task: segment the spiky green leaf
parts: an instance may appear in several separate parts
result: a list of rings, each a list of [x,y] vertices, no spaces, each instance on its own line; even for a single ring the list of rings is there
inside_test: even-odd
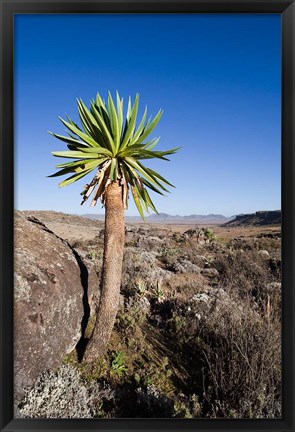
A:
[[[151,183],[147,180],[145,178],[141,178],[142,183],[155,192],[163,196],[165,195],[157,188]]]
[[[83,142],[78,140],[71,137],[68,137],[53,133],[54,132],[49,132],[51,135],[55,137],[64,142],[73,146],[86,147],[90,148],[88,143]]]
[[[138,171],[139,172],[148,180],[153,184],[156,186],[158,186],[162,189],[168,192],[168,190],[158,181],[156,177],[153,173],[149,172],[149,169],[140,164],[139,162],[129,157],[127,157],[125,163],[132,168]]]
[[[71,123],[69,123],[64,120],[60,117],[59,117],[63,124],[71,131],[78,136],[86,143],[93,147],[96,147],[98,144],[92,137],[87,134],[83,132]]]
[[[103,114],[103,110],[100,114],[99,110],[96,105],[93,105],[94,111],[93,111],[99,127],[101,131],[104,135],[105,137],[105,142],[108,148],[112,153],[114,156],[116,148],[114,141],[111,134],[111,128],[110,124],[108,125],[105,120],[105,116]]]
[[[74,175],[66,179],[60,183],[59,182],[59,187],[63,187],[72,183],[80,179],[92,171],[92,169],[90,169],[88,170],[78,174],[74,174]]]
[[[131,145],[137,141],[139,137],[142,133],[145,125],[145,123],[147,112],[147,107],[146,107],[142,118],[140,123],[136,131],[133,135],[132,140],[130,140],[130,144],[128,145]]]
[[[121,142],[120,149],[124,150],[123,149],[128,145],[129,140],[131,137],[133,133],[135,126],[136,119],[137,115],[139,98],[139,96],[137,93],[134,103],[133,107],[130,109],[128,125],[124,134],[122,144]],[[128,113],[127,116],[128,118]]]
[[[108,106],[112,132],[113,136],[113,140],[115,145],[115,153],[116,153],[119,147],[120,143],[120,137],[119,124],[117,114],[113,100],[111,95],[109,91],[108,98]]]
[[[99,154],[92,152],[93,153],[88,153],[80,151],[54,151],[56,152],[51,152],[53,156],[59,157],[72,158],[82,159],[86,159],[90,158],[91,159],[97,158],[97,155]]]
[[[135,143],[142,143],[153,130],[155,128],[159,121],[162,116],[163,112],[164,111],[160,110],[159,111],[153,120],[144,128],[143,132]]]
[[[120,99],[119,93],[117,92],[116,91],[117,105],[117,113],[119,132],[119,137],[120,137],[119,141],[120,143],[122,133],[123,121],[123,99]]]
[[[138,194],[134,186],[131,186],[131,189],[134,201],[139,213],[143,220],[145,220],[144,212],[143,211]]]

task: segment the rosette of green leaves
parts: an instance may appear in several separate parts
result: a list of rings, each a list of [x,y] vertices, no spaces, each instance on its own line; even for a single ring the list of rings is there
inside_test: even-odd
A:
[[[60,170],[48,177],[53,177],[65,175],[70,175],[58,185],[61,187],[70,184],[84,177],[92,171],[96,170],[95,176],[90,183],[85,186],[81,194],[83,198],[82,205],[93,192],[94,194],[91,205],[95,205],[98,199],[104,204],[106,188],[110,182],[118,182],[123,188],[123,200],[126,209],[128,205],[128,192],[130,188],[140,216],[144,219],[144,210],[148,211],[149,208],[157,212],[148,192],[149,189],[161,195],[168,191],[167,186],[175,187],[158,173],[142,164],[143,160],[152,158],[167,160],[166,156],[175,153],[179,148],[163,151],[155,151],[154,149],[160,138],[147,139],[158,123],[162,115],[161,109],[154,118],[150,117],[147,120],[147,108],[145,109],[142,117],[137,125],[139,98],[137,93],[133,104],[129,96],[126,115],[124,119],[123,100],[116,92],[116,105],[109,91],[107,103],[97,94],[96,99],[91,101],[88,109],[81,99],[77,101],[79,117],[81,122],[81,128],[67,116],[67,121],[59,117],[67,129],[68,136],[64,136],[50,132],[56,138],[66,143],[68,150],[51,152],[54,156],[71,159],[72,160],[56,165]]]

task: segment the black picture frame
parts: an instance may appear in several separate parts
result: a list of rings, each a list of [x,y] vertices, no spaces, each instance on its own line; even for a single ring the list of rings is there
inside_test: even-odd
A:
[[[42,430],[53,431],[76,430],[85,431],[98,430],[102,432],[114,430],[127,431],[139,430],[144,431],[172,430],[179,431],[203,430],[220,431],[226,430],[237,431],[295,431],[294,372],[295,355],[294,332],[294,287],[295,262],[294,258],[295,184],[295,151],[294,147],[295,131],[295,6],[294,0],[186,0],[151,0],[147,1],[129,0],[73,0],[30,0],[0,0],[1,26],[1,118],[0,131],[1,135],[0,156],[1,172],[0,193],[1,212],[0,223],[1,254],[0,267],[1,289],[1,328],[0,337],[1,349],[0,353],[1,381],[0,421],[1,431],[33,431]],[[26,14],[29,13],[200,13],[280,13],[282,20],[282,200],[282,338],[283,409],[282,419],[265,420],[261,419],[232,419],[228,420],[208,419],[193,420],[181,419],[68,419],[34,420],[13,418],[13,235],[13,186],[14,182],[13,123],[13,22],[14,14]]]

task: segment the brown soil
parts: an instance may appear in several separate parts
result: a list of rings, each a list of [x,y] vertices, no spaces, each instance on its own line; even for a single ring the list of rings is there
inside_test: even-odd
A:
[[[92,239],[100,233],[104,226],[103,222],[75,215],[65,214],[60,212],[48,211],[25,211],[25,215],[32,215],[38,219],[59,236],[64,239],[71,241],[77,240],[82,241],[87,241]],[[182,233],[194,227],[209,227],[213,228],[218,240],[226,243],[235,238],[243,238],[246,240],[255,237],[260,234],[280,233],[280,226],[263,226],[241,227],[225,227],[220,225],[186,224],[160,224],[162,223],[152,224],[143,223],[134,225],[150,232],[152,235],[159,230],[165,230],[169,233]],[[135,226],[132,224],[127,224],[127,226]]]

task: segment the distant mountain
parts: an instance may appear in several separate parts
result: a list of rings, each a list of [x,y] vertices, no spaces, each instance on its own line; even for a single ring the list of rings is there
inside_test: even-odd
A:
[[[190,215],[183,216],[177,215],[171,215],[164,213],[157,214],[153,214],[147,217],[147,222],[160,223],[202,223],[200,224],[207,223],[224,223],[232,219],[219,214],[199,215],[194,214]]]
[[[196,214],[185,216],[175,215],[171,215],[164,213],[157,214],[152,214],[146,217],[146,223],[152,223],[191,224],[223,224],[233,219],[235,216],[230,217],[226,217],[222,215],[218,214],[200,215],[194,215]],[[126,216],[126,223],[143,223],[141,217],[137,216]],[[82,216],[85,217],[96,220],[104,220],[104,215],[86,214]]]
[[[258,211],[252,214],[247,214],[237,215],[234,219],[229,221],[224,224],[224,226],[253,226],[274,225],[281,224],[281,210],[276,210],[274,211]]]

